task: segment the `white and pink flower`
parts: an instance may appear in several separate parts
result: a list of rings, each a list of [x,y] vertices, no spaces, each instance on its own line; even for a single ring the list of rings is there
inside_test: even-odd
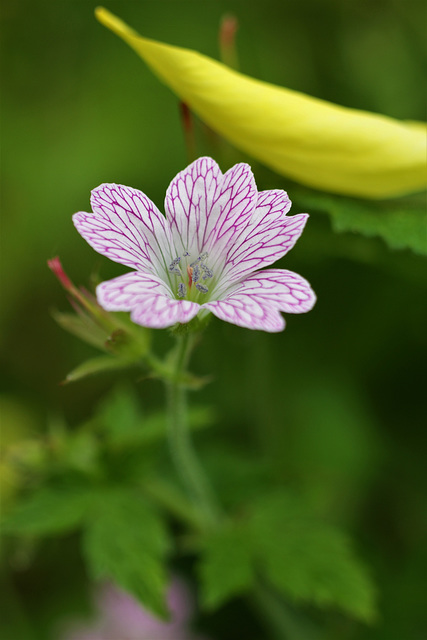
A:
[[[77,212],[72,218],[78,231],[96,251],[116,262],[132,268],[131,272],[100,284],[97,288],[98,303],[108,311],[130,311],[133,322],[147,327],[162,328],[189,321],[198,315],[202,316],[210,312],[223,320],[246,328],[275,332],[283,330],[286,324],[280,312],[303,313],[312,309],[316,298],[308,282],[296,273],[282,269],[264,269],[285,255],[293,247],[303,230],[309,214],[286,215],[292,205],[285,191],[280,190],[258,191],[249,165],[240,162],[223,174],[214,159],[202,156],[175,177],[167,190],[165,202],[166,218],[145,194],[133,188],[114,184],[103,184],[93,190],[91,198],[93,213]]]

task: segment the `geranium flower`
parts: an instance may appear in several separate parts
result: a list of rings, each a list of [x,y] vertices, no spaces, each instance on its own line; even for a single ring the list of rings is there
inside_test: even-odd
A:
[[[133,322],[147,327],[162,328],[189,321],[199,314],[203,316],[210,312],[223,320],[244,327],[272,332],[284,330],[285,322],[280,312],[301,313],[311,309],[316,298],[307,281],[297,274],[283,269],[256,270],[269,266],[288,252],[301,234],[307,219],[307,214],[287,216],[291,203],[286,193],[282,189],[258,192],[250,166],[241,162],[223,174],[214,159],[202,156],[175,177],[168,188],[165,201],[166,218],[145,194],[133,188],[114,184],[102,184],[91,193],[92,213],[77,212],[72,218],[78,231],[96,251],[134,270],[97,286],[97,297],[100,305],[108,311],[130,311]]]

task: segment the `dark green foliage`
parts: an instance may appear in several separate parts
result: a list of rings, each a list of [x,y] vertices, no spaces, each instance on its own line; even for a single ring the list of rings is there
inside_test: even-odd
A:
[[[14,509],[5,519],[2,524],[2,533],[18,536],[49,536],[63,533],[80,526],[94,498],[90,488],[81,485],[66,487],[43,487],[32,495],[21,502]]]
[[[234,597],[250,592],[254,584],[254,569],[252,561],[253,551],[252,542],[245,527],[232,524],[228,524],[206,538],[202,544],[203,554],[199,572],[202,583],[202,604],[208,609],[215,609]]]
[[[285,596],[297,601],[312,603],[321,606],[330,606],[339,608],[351,615],[365,621],[372,622],[375,616],[375,589],[365,568],[354,554],[350,540],[341,531],[319,519],[302,499],[289,493],[268,496],[255,506],[251,519],[251,529],[261,568],[269,579]]]
[[[166,556],[170,548],[170,544],[163,521],[152,507],[138,496],[136,492],[121,490],[111,490],[100,494],[84,533],[83,542],[83,550],[91,576],[95,579],[110,579],[141,601],[145,606],[156,614],[163,617],[167,615],[165,603],[165,592],[169,579],[165,564]]]
[[[249,595],[253,573],[263,571],[280,615],[290,610],[301,624],[288,624],[287,640],[418,640],[427,636],[425,527],[426,463],[425,394],[426,328],[425,209],[420,196],[378,202],[345,198],[306,190],[252,163],[258,189],[284,188],[294,203],[291,214],[306,211],[311,215],[303,236],[278,266],[299,272],[310,281],[319,299],[312,313],[287,317],[287,330],[278,336],[246,331],[212,319],[190,365],[196,373],[213,375],[212,383],[190,397],[190,407],[197,403],[215,408],[215,428],[202,432],[212,419],[196,411],[194,441],[230,522],[201,541],[198,519],[181,489],[165,447],[166,422],[159,410],[163,400],[161,385],[136,369],[115,371],[112,360],[94,360],[105,347],[117,363],[125,345],[119,332],[106,347],[106,333],[66,312],[58,315],[64,331],[52,319],[49,309],[70,310],[64,293],[45,263],[58,253],[76,286],[87,286],[122,274],[126,269],[97,255],[73,229],[71,214],[89,208],[89,191],[103,181],[127,184],[143,190],[161,208],[168,182],[187,162],[176,97],[147,70],[136,55],[93,19],[93,4],[66,0],[55,3],[3,0],[4,69],[2,199],[4,222],[2,297],[2,400],[19,408],[11,416],[2,403],[0,476],[5,539],[2,543],[2,570],[9,586],[3,590],[0,636],[8,640],[57,640],[64,612],[57,600],[67,600],[67,617],[88,615],[90,584],[80,550],[85,528],[105,506],[98,494],[118,490],[143,502],[149,523],[158,516],[151,503],[158,505],[177,546],[168,562],[194,577],[189,564],[202,551],[205,592],[199,596],[208,608],[202,635],[217,640],[238,639],[242,613],[259,614]],[[406,119],[425,118],[425,24],[423,3],[367,0],[281,1],[136,2],[125,0],[107,5],[144,35],[218,57],[217,32],[222,12],[234,12],[239,22],[237,48],[243,73],[348,106]],[[340,530],[349,531],[372,570],[379,593],[379,618],[372,628],[351,620],[351,616],[369,617],[369,587]],[[248,161],[196,123],[197,153],[213,155],[224,171],[236,162]],[[282,486],[302,487],[316,507],[299,510],[300,499],[268,497]],[[169,332],[153,331],[153,353],[165,353],[173,346]],[[104,376],[86,375],[74,384],[60,385],[68,371],[86,373],[112,365]],[[115,389],[114,379],[136,379],[135,395]],[[67,426],[60,434],[49,431],[52,416],[64,416]],[[253,628],[243,640],[270,640],[270,635]],[[135,595],[160,603],[160,585],[156,597],[141,591]],[[148,338],[138,326],[142,354]],[[160,550],[151,552],[157,572]],[[33,538],[46,538],[45,544],[33,545]],[[327,590],[317,578],[328,575]],[[101,401],[106,411],[93,414]],[[315,623],[320,632],[305,631]],[[103,523],[115,517],[104,512]]]
[[[266,578],[287,600],[341,609],[350,615],[367,622],[372,622],[375,617],[375,590],[366,570],[354,554],[349,539],[338,529],[320,520],[304,499],[289,492],[278,492],[263,497],[248,507],[246,517],[233,525],[228,525],[208,539],[203,546],[203,559],[200,566],[200,574],[203,584],[204,604],[210,608],[216,608],[235,595],[250,591],[254,584],[254,575],[258,573]]]
[[[391,249],[404,249],[408,248],[418,254],[427,255],[427,215],[425,195],[378,201],[355,199],[329,195],[297,189],[295,195],[300,203],[311,211],[322,211],[330,214],[333,229],[338,232],[349,232],[360,233],[368,237],[381,237]]]

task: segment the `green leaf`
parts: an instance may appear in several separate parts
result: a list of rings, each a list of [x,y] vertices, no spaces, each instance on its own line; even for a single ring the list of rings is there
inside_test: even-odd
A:
[[[103,494],[98,501],[84,534],[84,552],[90,573],[94,579],[111,579],[135,597],[147,608],[157,615],[165,618],[168,612],[166,607],[165,594],[167,583],[167,574],[165,564],[166,555],[169,549],[169,542],[163,521],[154,509],[137,495],[130,491],[117,489]]]
[[[233,597],[244,593],[250,590],[254,583],[254,578],[252,558],[252,545],[245,529],[238,526],[229,525],[213,533],[206,538],[203,544],[202,558],[199,567],[199,572],[202,585],[202,604],[206,609],[214,610]]]
[[[339,530],[317,519],[308,506],[298,497],[292,494],[282,493],[266,497],[255,505],[250,526],[254,541],[254,548],[264,574],[283,595],[296,601],[307,602],[322,606],[334,606],[357,618],[369,622],[375,618],[375,591],[365,568],[354,555],[347,537]]]
[[[67,432],[67,437],[64,443],[63,456],[63,462],[66,468],[91,476],[98,476],[100,472],[99,449],[99,444],[97,439],[94,434],[87,431],[79,430],[71,432]]]
[[[78,527],[86,514],[93,498],[93,494],[81,486],[64,488],[58,487],[54,488],[44,487],[19,504],[7,517],[2,524],[2,532],[6,534],[29,536],[45,536],[59,534]]]
[[[52,314],[57,323],[64,329],[84,341],[104,351],[106,350],[105,343],[109,336],[108,332],[100,326],[88,315],[82,312],[78,315],[73,313],[66,313],[55,311]]]
[[[306,190],[299,189],[294,192],[294,198],[303,206],[311,210],[315,209],[326,212],[331,216],[333,229],[338,232],[357,232],[369,237],[379,236],[393,249],[404,249],[408,248],[418,254],[427,255],[427,216],[425,202],[418,196],[379,201],[361,200],[323,194]]]
[[[100,404],[98,415],[97,417],[100,422],[101,427],[113,441],[120,442],[122,438],[126,440],[128,433],[132,435],[141,431],[142,427],[142,411],[134,393],[129,389],[123,386],[120,386]]]
[[[254,574],[261,576],[286,599],[298,603],[307,603],[322,607],[334,607],[368,623],[375,619],[375,590],[365,568],[354,555],[349,540],[341,531],[318,519],[304,499],[292,493],[280,491],[274,494],[269,493],[253,501],[244,517],[240,513],[239,522],[230,523],[203,539],[201,545],[202,556],[199,567],[202,586],[202,603],[206,609],[214,609],[230,599],[255,587]]]
[[[76,381],[94,374],[123,369],[135,365],[135,361],[125,358],[106,356],[100,356],[88,360],[75,368],[66,376],[65,383],[75,382]]]

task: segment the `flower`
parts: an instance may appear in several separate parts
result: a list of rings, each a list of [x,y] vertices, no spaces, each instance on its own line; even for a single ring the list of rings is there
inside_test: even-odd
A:
[[[96,10],[96,18],[131,46],[161,80],[166,84],[210,127],[240,149],[248,153],[279,173],[311,187],[336,193],[372,198],[392,197],[424,189],[426,185],[426,123],[401,121],[382,115],[344,107],[291,90],[251,78],[197,52],[143,38],[110,12],[101,7]]]
[[[167,191],[165,200],[166,218],[145,194],[133,188],[114,184],[102,184],[91,193],[92,213],[77,212],[72,218],[78,231],[96,251],[134,270],[97,286],[97,298],[100,305],[108,311],[130,311],[133,322],[147,327],[160,328],[188,322],[200,313],[201,317],[211,312],[221,319],[243,327],[273,332],[284,330],[285,322],[280,312],[299,313],[310,310],[316,299],[307,281],[297,274],[283,269],[256,270],[270,265],[288,252],[300,236],[308,217],[307,213],[287,217],[291,202],[283,190],[258,191],[249,165],[240,162],[223,174],[214,159],[202,156],[173,179]]]
[[[171,622],[165,622],[157,619],[148,612],[131,596],[113,585],[106,584],[101,587],[96,594],[96,602],[98,613],[97,618],[91,626],[75,624],[63,635],[63,640],[203,640],[200,636],[196,636],[189,631],[189,620],[192,614],[193,606],[187,589],[183,583],[175,578],[170,587],[168,595],[168,603],[171,616]]]

